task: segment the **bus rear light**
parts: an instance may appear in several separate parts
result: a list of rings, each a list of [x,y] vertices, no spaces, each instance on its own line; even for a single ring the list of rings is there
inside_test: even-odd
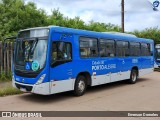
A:
[[[38,80],[36,83],[36,85],[41,84],[43,81],[46,75],[47,74],[43,74]]]

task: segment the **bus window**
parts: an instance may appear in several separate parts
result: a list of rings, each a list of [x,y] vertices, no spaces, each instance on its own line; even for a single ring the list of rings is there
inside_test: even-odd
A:
[[[115,55],[115,45],[114,40],[107,40],[101,39],[100,42],[100,49],[99,47],[100,51],[100,56],[103,57],[114,57]]]
[[[157,55],[157,57],[160,58],[160,49],[158,48],[156,49]]]
[[[72,56],[71,53],[71,44],[67,42],[53,42],[52,45],[52,50],[51,59],[52,63],[57,60],[71,60],[72,59],[71,56]]]
[[[141,43],[141,55],[144,56],[150,56],[151,55],[150,50],[150,44],[145,43]]]
[[[122,57],[129,56],[129,46],[128,42],[124,41],[117,41],[116,44],[116,54],[118,57]]]
[[[140,54],[140,43],[136,42],[130,42],[130,56],[139,56]]]
[[[98,52],[97,43],[97,39],[93,38],[80,37],[80,54],[81,58],[97,57],[98,57]]]

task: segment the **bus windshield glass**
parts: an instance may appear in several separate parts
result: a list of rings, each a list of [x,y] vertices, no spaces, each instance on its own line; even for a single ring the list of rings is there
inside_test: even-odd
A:
[[[14,58],[16,58],[15,62],[18,68],[16,69],[25,70],[31,70],[36,71],[43,68],[45,64],[46,59],[47,45],[47,40],[31,40],[29,41],[26,40],[22,41],[17,41],[16,57]],[[34,66],[31,64],[35,64]]]
[[[27,33],[28,31],[27,32],[26,31],[27,35],[23,33],[22,36],[20,33],[20,37],[17,40],[16,48],[15,59],[15,69],[27,71],[37,71],[43,69],[45,65],[46,60],[47,48],[47,37],[38,36],[38,38],[35,34],[35,36],[32,36]]]

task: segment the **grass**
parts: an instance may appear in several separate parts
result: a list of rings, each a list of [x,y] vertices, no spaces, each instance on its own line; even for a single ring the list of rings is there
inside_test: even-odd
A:
[[[21,94],[22,92],[19,90],[15,88],[11,87],[7,87],[5,88],[0,90],[0,97],[6,96],[9,95]]]
[[[11,79],[0,79],[0,83],[12,81]]]
[[[0,97],[1,97],[9,95],[21,94],[22,92],[18,89],[12,87],[12,83],[9,79],[8,81],[2,82],[0,82]]]
[[[1,72],[0,77],[0,97],[6,96],[9,95],[21,94],[22,92],[21,91],[17,89],[12,87],[12,81],[11,83],[12,76],[11,72],[7,74],[4,73],[6,72]]]
[[[6,73],[3,71],[1,71],[0,76],[0,82],[4,82],[11,81],[12,77],[12,73],[10,72]]]
[[[11,83],[12,77],[12,73],[11,72],[7,72],[7,73],[3,71],[1,71],[0,76],[0,97],[6,96],[9,95],[21,94],[22,92],[18,89],[12,87],[12,81]]]

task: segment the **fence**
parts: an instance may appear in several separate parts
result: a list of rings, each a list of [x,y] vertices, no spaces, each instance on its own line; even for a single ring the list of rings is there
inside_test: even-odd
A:
[[[4,45],[2,41],[0,41],[0,76],[2,73],[8,75],[6,74],[10,74],[12,66],[12,62],[13,56],[14,46],[13,48],[14,44],[11,42],[7,43],[7,46],[4,51],[3,46]]]

